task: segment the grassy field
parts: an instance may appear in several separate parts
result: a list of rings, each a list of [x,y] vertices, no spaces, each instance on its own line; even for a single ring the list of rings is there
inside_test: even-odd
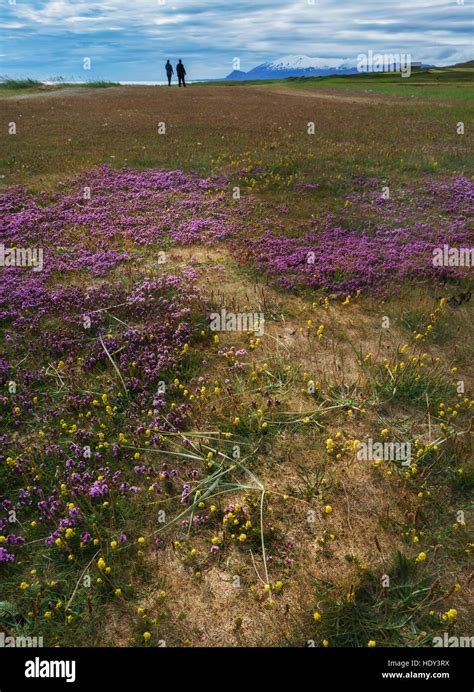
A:
[[[327,77],[296,77],[282,80],[223,81],[217,83],[221,86],[264,85],[278,89],[283,84],[296,88],[309,89],[338,89],[385,95],[419,99],[464,100],[474,100],[472,89],[474,78],[474,68],[470,67],[462,68],[445,68],[415,69],[408,78],[402,77],[400,73],[375,74],[375,73]]]
[[[49,646],[433,646],[435,636],[470,636],[472,627],[473,411],[472,267],[432,265],[434,247],[472,247],[472,150],[473,104],[466,97],[470,74],[444,71],[397,82],[384,77],[192,86],[188,88],[138,87],[40,89],[36,84],[11,89],[2,98],[2,242],[9,248],[43,248],[42,270],[0,267],[0,420],[0,629],[10,635],[41,635]],[[408,458],[387,455],[385,443],[411,449]],[[238,321],[215,327],[223,309]],[[370,441],[382,445],[382,452],[360,454]]]

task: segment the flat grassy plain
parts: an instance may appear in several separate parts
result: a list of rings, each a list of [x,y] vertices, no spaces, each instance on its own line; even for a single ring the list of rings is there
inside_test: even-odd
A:
[[[464,99],[467,83],[457,75],[435,86],[395,85],[384,80],[310,81],[177,87],[126,87],[11,90],[1,100],[4,243],[45,247],[45,271],[0,273],[1,414],[0,487],[0,627],[7,635],[42,635],[47,646],[432,646],[436,635],[470,636],[472,631],[473,407],[472,273],[448,269],[435,273],[429,262],[430,243],[472,244],[472,100]],[[221,310],[264,314],[264,330],[212,332],[208,315]],[[411,459],[358,458],[359,442],[369,440],[412,444]],[[316,269],[308,271],[307,248],[317,255]]]
[[[474,76],[474,67],[462,67],[460,68],[441,68],[417,69],[413,70],[409,77],[402,77],[400,73],[372,74],[366,74],[326,77],[295,77],[284,80],[255,80],[243,82],[237,81],[227,81],[217,82],[221,86],[260,85],[264,84],[268,87],[278,89],[284,84],[288,84],[293,88],[326,90],[331,89],[357,91],[368,93],[398,96],[405,98],[454,100],[472,100],[472,87]]]

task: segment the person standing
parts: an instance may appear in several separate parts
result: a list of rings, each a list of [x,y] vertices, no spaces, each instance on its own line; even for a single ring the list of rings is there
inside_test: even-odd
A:
[[[167,73],[168,85],[171,86],[171,79],[174,72],[171,64],[169,59],[168,59],[165,66],[166,72]]]
[[[180,58],[176,67],[176,72],[178,79],[179,83],[179,87],[181,87],[181,82],[185,88],[186,87],[185,80],[186,71],[183,64],[181,59]]]

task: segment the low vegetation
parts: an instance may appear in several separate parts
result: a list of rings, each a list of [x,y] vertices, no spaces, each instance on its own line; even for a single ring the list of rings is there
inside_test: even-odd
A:
[[[43,636],[46,645],[213,646],[433,646],[436,635],[470,635],[473,463],[472,268],[433,266],[433,249],[448,244],[473,247],[469,226],[474,188],[467,171],[470,151],[455,125],[472,114],[472,107],[454,101],[342,100],[305,96],[300,89],[283,94],[275,87],[124,88],[3,100],[17,134],[4,136],[1,239],[7,248],[42,248],[41,267],[3,267],[0,276],[0,419],[0,630],[10,635]]]

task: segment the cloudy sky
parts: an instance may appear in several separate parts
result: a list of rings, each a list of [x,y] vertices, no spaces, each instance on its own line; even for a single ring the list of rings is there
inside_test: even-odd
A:
[[[414,61],[446,65],[474,58],[472,23],[474,0],[402,0],[390,3],[383,0],[161,0],[0,0],[0,76],[48,79],[61,76],[67,79],[105,79],[127,81],[150,81],[163,79],[163,63],[166,58],[183,58],[190,79],[222,77],[232,71],[234,58],[240,59],[241,70],[246,71],[259,64],[290,54],[301,54],[316,57],[355,60],[358,54],[369,51],[410,53]],[[83,70],[85,57],[91,60],[91,70]]]

